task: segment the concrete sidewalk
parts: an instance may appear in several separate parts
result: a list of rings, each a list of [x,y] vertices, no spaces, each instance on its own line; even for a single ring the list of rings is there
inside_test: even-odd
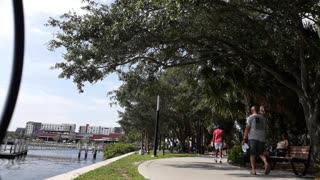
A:
[[[214,162],[213,157],[206,156],[208,157],[194,157],[172,158],[163,159],[147,161],[141,164],[138,169],[140,174],[142,174],[146,179],[157,180],[192,180],[233,179],[248,179],[246,178],[255,179],[300,179],[300,177],[294,175],[292,171],[281,171],[277,170],[271,171],[270,175],[265,175],[263,169],[257,169],[257,175],[250,175],[250,169],[231,165],[226,162],[226,158],[222,159],[222,164]],[[308,178],[312,179],[315,177],[309,177],[307,176],[303,178]]]

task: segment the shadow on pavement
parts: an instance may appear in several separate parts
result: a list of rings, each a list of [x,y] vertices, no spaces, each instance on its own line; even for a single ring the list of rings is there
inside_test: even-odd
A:
[[[238,167],[227,165],[215,163],[199,162],[189,162],[191,163],[183,164],[164,164],[164,165],[173,167],[178,168],[186,168],[195,169],[193,168],[199,169],[214,170],[212,169],[219,170],[239,170],[240,168]]]
[[[243,178],[245,177],[252,178],[252,177],[268,179],[281,178],[286,178],[303,179],[314,179],[314,177],[307,177],[291,175],[282,173],[272,174],[266,175],[262,173],[261,174],[257,173],[257,175],[250,175],[249,173],[251,172],[248,172],[248,174],[232,173],[230,174],[225,174],[228,175],[235,176]]]
[[[257,175],[250,175],[250,168],[245,168],[237,166],[234,166],[227,163],[223,163],[205,162],[187,162],[181,161],[182,164],[176,163],[178,164],[164,164],[162,165],[169,166],[175,168],[196,169],[209,170],[228,171],[224,174],[227,175],[244,178],[246,177],[249,178],[263,178],[267,179],[282,178],[304,179],[314,179],[314,177],[312,176],[297,176],[292,173],[293,172],[281,171],[271,171],[270,175],[265,175],[263,170],[262,169],[257,171]],[[235,171],[233,170],[239,170],[244,172],[242,173],[230,173],[230,171]]]

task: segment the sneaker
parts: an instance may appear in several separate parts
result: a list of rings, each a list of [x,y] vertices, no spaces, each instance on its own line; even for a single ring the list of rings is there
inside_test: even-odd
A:
[[[252,172],[251,170],[250,175],[257,175],[256,172]]]
[[[221,159],[219,162],[220,163],[222,163]]]
[[[217,159],[214,159],[215,163],[219,162],[217,160]]]
[[[268,163],[265,169],[265,173],[266,175],[270,173],[270,168],[271,170],[269,163]]]

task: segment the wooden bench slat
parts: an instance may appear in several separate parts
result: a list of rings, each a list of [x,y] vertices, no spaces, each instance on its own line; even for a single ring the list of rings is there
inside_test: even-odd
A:
[[[291,158],[298,158],[307,160],[308,159],[308,155],[300,155],[296,154],[294,155],[290,155]]]
[[[296,150],[299,151],[306,151],[310,149],[308,148],[301,148],[299,149],[295,148],[297,149],[289,148],[294,151]]]
[[[309,146],[291,146],[292,149],[296,148],[297,149],[305,148],[308,149],[311,147]]]
[[[275,166],[276,162],[280,162],[278,161],[285,162],[290,162],[291,165],[293,170],[296,175],[299,175],[295,168],[294,163],[304,163],[305,167],[304,171],[303,171],[302,175],[305,175],[310,163],[310,160],[311,146],[290,146],[290,147],[286,156],[285,157],[273,156],[269,156],[269,159],[273,161],[273,163],[272,170]]]
[[[290,152],[295,153],[308,153],[310,151],[308,150],[290,150]]]

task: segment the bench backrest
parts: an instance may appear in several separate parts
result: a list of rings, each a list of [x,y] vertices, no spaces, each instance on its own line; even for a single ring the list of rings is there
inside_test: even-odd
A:
[[[311,147],[309,146],[290,146],[289,155],[288,153],[289,157],[290,157],[302,159],[306,159],[306,160],[310,159]]]

